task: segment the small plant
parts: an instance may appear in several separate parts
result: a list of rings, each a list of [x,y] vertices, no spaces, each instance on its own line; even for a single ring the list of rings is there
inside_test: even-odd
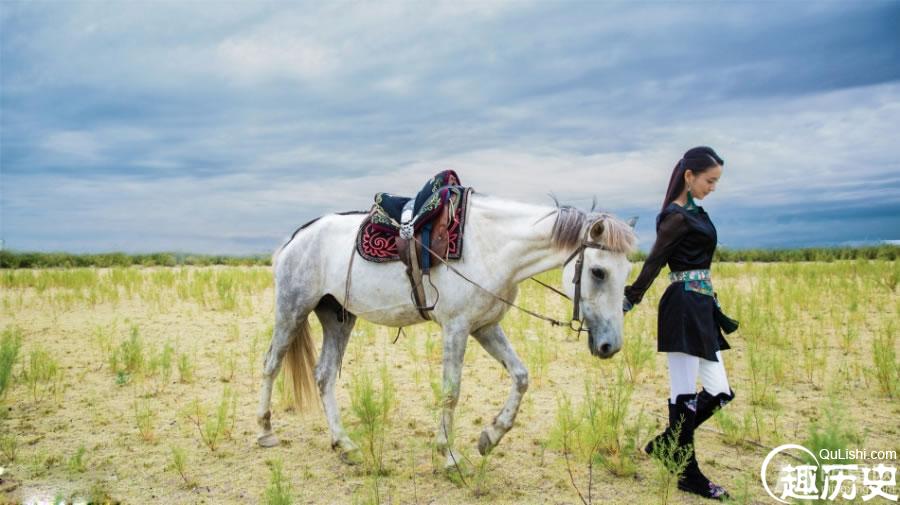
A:
[[[15,434],[10,433],[6,435],[0,435],[0,450],[8,462],[12,463],[16,461],[18,450],[18,441]]]
[[[432,407],[438,408],[442,405],[443,401],[443,389],[442,382],[433,369],[429,369],[429,383],[432,394],[432,398],[433,402]]]
[[[626,377],[625,364],[620,364],[617,370],[617,378],[614,383],[601,386],[599,393],[589,379],[585,384],[585,397],[581,405],[576,408],[568,397],[563,396],[558,405],[556,422],[551,433],[550,444],[562,451],[571,484],[585,505],[592,503],[592,494],[595,468],[599,464],[615,475],[632,475],[636,470],[634,454],[641,428],[642,420],[640,416],[636,425],[628,427],[625,422],[628,404],[634,387]],[[587,481],[584,493],[579,486],[576,474],[582,468],[586,469]]]
[[[67,467],[70,472],[75,473],[84,473],[86,469],[84,458],[86,451],[85,447],[82,444],[76,451],[69,459],[67,462]]]
[[[417,386],[420,382],[421,356],[418,349],[418,340],[414,332],[410,331],[403,340],[403,344],[411,362],[413,367],[413,380]]]
[[[267,460],[266,463],[269,467],[271,472],[269,483],[262,497],[262,502],[268,505],[291,505],[293,502],[291,486],[283,472],[283,466],[281,460]]]
[[[226,351],[223,349],[218,354],[217,362],[219,366],[219,380],[222,382],[229,383],[233,381],[234,379],[237,367],[237,358],[234,352]]]
[[[473,494],[479,498],[487,496],[490,494],[490,484],[489,475],[490,455],[487,455],[482,458],[475,467],[475,472],[473,476]]]
[[[900,394],[900,364],[898,364],[895,345],[896,335],[893,328],[893,322],[890,321],[880,336],[876,336],[874,340],[872,349],[874,365],[874,373],[881,391],[890,398],[893,398]]]
[[[33,400],[37,402],[43,399],[48,392],[61,392],[61,387],[62,373],[58,364],[48,352],[40,348],[35,348],[29,355],[28,363],[23,372],[22,377],[30,392]]]
[[[171,446],[172,460],[170,465],[170,469],[174,470],[182,479],[186,488],[192,488],[196,485],[193,479],[190,478],[187,474],[187,459],[185,451],[181,447]]]
[[[358,421],[356,432],[362,443],[362,449],[364,464],[369,473],[380,475],[385,475],[386,471],[384,464],[384,446],[387,428],[390,420],[391,411],[395,402],[395,391],[385,363],[380,370],[381,387],[379,392],[376,388],[370,374],[365,371],[355,374],[351,382],[351,409]]]
[[[237,395],[229,387],[223,389],[222,397],[217,407],[217,421],[222,428],[222,432],[229,440],[233,439],[234,431],[237,415]]]
[[[179,382],[184,383],[192,383],[194,380],[194,366],[188,354],[184,353],[179,355],[178,362]]]
[[[229,342],[237,342],[240,337],[240,328],[237,322],[232,322],[229,326],[226,335],[226,340]]]
[[[107,360],[114,351],[111,334],[102,326],[99,325],[95,327],[94,334],[94,338],[101,356],[107,356]]]
[[[149,372],[153,370],[145,361],[143,346],[137,325],[132,325],[130,332],[129,337],[121,342],[118,347],[110,347],[107,356],[107,360],[110,370],[116,377],[116,384],[121,385],[129,383],[134,375],[147,371],[145,368],[149,368]]]
[[[117,500],[113,499],[107,487],[106,483],[100,481],[96,481],[91,486],[88,492],[88,503],[104,504],[111,503],[117,503]]]
[[[116,371],[116,379],[115,381],[117,386],[123,386],[131,382],[131,377],[128,373],[123,370]]]
[[[7,327],[3,332],[0,338],[0,399],[2,399],[7,389],[11,383],[12,371],[17,359],[21,347],[22,335],[21,329],[14,327]]]
[[[427,360],[431,363],[435,363],[440,362],[441,356],[441,349],[436,339],[435,339],[430,332],[426,337],[425,342],[425,356]]]
[[[629,376],[633,382],[637,381],[640,374],[649,363],[651,363],[656,353],[656,349],[647,343],[646,333],[640,330],[627,345],[623,347],[623,358],[627,366]]]
[[[137,325],[132,325],[129,338],[121,343],[119,350],[119,354],[118,363],[122,366],[124,370],[130,374],[135,374],[140,372],[144,369],[145,360],[143,350],[143,345],[139,333],[139,329]]]
[[[236,396],[227,385],[223,390],[222,397],[216,409],[215,415],[207,415],[199,401],[195,400],[189,407],[188,416],[197,428],[202,441],[211,451],[215,451],[223,437],[232,438],[236,418],[237,401]]]
[[[658,501],[662,505],[667,505],[675,485],[689,463],[690,449],[679,447],[678,442],[681,426],[677,425],[674,429],[671,436],[661,439],[654,447],[652,457],[656,470],[654,477]]]
[[[851,444],[860,442],[859,437],[852,428],[853,424],[847,418],[841,402],[837,396],[832,396],[825,405],[822,418],[809,426],[809,436],[802,445],[818,456],[823,450],[833,454],[846,454]],[[816,474],[817,489],[823,489],[824,474],[820,466]],[[850,464],[854,461],[843,458],[831,458],[828,463],[835,464]],[[806,456],[810,465],[815,463]]]
[[[550,360],[550,356],[545,339],[538,336],[532,340],[528,339],[524,339],[527,367],[534,384],[539,386],[542,382]]]
[[[135,401],[133,407],[136,424],[141,438],[146,442],[153,443],[155,440],[155,434],[154,423],[156,416],[155,411],[148,402],[143,402]]]
[[[720,409],[712,415],[723,434],[723,439],[726,444],[734,446],[747,446],[749,437],[754,423],[752,412],[747,412],[743,418],[736,418],[724,409]]]
[[[767,407],[777,407],[777,401],[773,385],[778,382],[775,378],[776,370],[775,350],[768,347],[762,347],[759,342],[750,341],[750,352],[747,353],[750,366],[750,404]],[[825,360],[817,347],[810,346],[803,349],[804,362],[819,363],[818,359]]]
[[[158,375],[160,379],[160,388],[164,388],[168,383],[171,377],[174,351],[174,349],[171,344],[167,342],[160,351],[158,355],[154,356],[150,361],[149,366],[150,373],[154,375]]]

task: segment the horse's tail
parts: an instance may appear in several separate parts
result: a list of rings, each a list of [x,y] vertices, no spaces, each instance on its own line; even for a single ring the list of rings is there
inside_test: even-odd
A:
[[[285,376],[293,385],[293,402],[299,412],[307,410],[315,405],[317,392],[314,377],[314,368],[316,364],[316,352],[307,315],[302,321],[298,321],[290,337],[290,343],[283,359],[283,372]],[[278,264],[281,254],[288,244],[296,237],[297,233],[312,223],[308,223],[295,231],[289,240],[276,250],[272,256],[272,267],[273,273],[277,272]],[[289,394],[285,386],[285,397]]]
[[[308,318],[298,323],[284,359],[284,372],[293,384],[293,395],[294,403],[298,411],[302,412],[309,409],[316,404],[316,386],[313,373],[316,362],[315,347],[310,330]]]

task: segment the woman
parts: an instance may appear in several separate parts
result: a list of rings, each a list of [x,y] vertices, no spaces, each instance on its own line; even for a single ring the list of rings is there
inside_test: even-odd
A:
[[[648,444],[645,451],[655,457],[660,457],[658,447],[674,442],[687,453],[687,465],[677,484],[680,489],[712,499],[722,499],[728,496],[724,488],[713,483],[703,475],[698,466],[693,447],[695,429],[716,411],[734,398],[734,393],[729,386],[720,351],[730,348],[720,329],[729,333],[737,328],[737,322],[728,318],[722,313],[712,288],[709,271],[717,239],[716,229],[704,209],[694,203],[714,191],[722,174],[723,160],[710,147],[696,147],[687,151],[673,170],[661,211],[656,220],[657,238],[636,281],[625,289],[624,311],[628,311],[639,302],[666,262],[671,270],[669,277],[671,282],[660,300],[658,322],[658,351],[667,353],[670,379],[669,422],[667,429]],[[699,394],[695,391],[698,374],[704,387]]]

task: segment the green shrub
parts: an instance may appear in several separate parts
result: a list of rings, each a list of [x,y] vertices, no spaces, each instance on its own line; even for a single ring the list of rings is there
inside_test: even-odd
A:
[[[893,321],[889,321],[884,330],[873,340],[872,352],[874,364],[874,373],[878,382],[879,387],[884,394],[891,398],[900,395],[900,364],[898,364],[895,343],[896,339],[896,335],[894,331]]]
[[[194,366],[188,354],[184,353],[179,355],[178,364],[179,382],[184,383],[192,383],[194,379]]]
[[[33,400],[36,402],[44,399],[45,395],[50,392],[56,393],[61,391],[62,383],[61,384],[62,372],[54,358],[46,351],[39,347],[30,352],[28,362],[22,373],[22,377],[30,392]]]
[[[10,433],[8,434],[0,435],[0,450],[8,462],[15,462],[18,454],[18,440],[15,434]]]
[[[269,467],[271,472],[269,483],[262,497],[262,502],[267,505],[291,505],[293,502],[291,486],[283,472],[282,462],[279,460],[269,460],[265,462]]]
[[[195,400],[188,406],[187,416],[196,426],[202,442],[212,451],[216,451],[223,438],[232,438],[236,421],[237,397],[227,385],[223,390],[221,399],[216,408],[214,416],[207,414],[200,402]]]
[[[0,337],[0,399],[2,399],[11,382],[13,369],[17,360],[19,352],[21,348],[22,336],[22,330],[16,327],[8,327],[3,330],[2,337]]]
[[[192,488],[196,485],[193,479],[190,478],[187,473],[187,457],[185,452],[182,448],[173,446],[171,447],[172,461],[169,468],[178,473],[187,488]]]
[[[149,402],[141,402],[135,401],[133,408],[136,424],[139,433],[143,441],[151,443],[155,442],[156,438],[154,425],[156,417],[156,412]]]
[[[72,473],[84,473],[86,470],[86,465],[84,459],[86,451],[85,447],[82,444],[76,451],[69,459],[67,465],[68,470]]]
[[[384,445],[391,412],[395,403],[395,391],[386,365],[382,365],[380,372],[381,386],[380,391],[376,388],[369,372],[364,370],[355,374],[351,381],[351,410],[358,422],[355,433],[362,442],[363,460],[366,468],[370,473],[383,476],[386,472],[384,464]]]

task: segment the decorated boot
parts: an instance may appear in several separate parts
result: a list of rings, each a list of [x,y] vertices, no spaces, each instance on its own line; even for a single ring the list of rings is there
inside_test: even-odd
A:
[[[735,394],[732,388],[730,396],[728,393],[720,393],[714,396],[710,394],[703,388],[697,396],[697,405],[695,423],[695,427],[698,427],[715,414],[716,410],[717,411],[735,398]],[[659,434],[646,445],[644,450],[648,455],[652,454],[657,444],[671,434],[671,427],[667,427],[666,430]]]
[[[713,483],[700,471],[694,450],[694,432],[696,427],[698,395],[694,394],[678,395],[675,404],[669,403],[669,425],[665,431],[651,442],[644,450],[653,457],[654,449],[662,440],[671,439],[675,431],[678,431],[677,446],[680,450],[687,452],[687,464],[678,481],[678,489],[712,499],[721,500],[729,496],[724,488]]]

